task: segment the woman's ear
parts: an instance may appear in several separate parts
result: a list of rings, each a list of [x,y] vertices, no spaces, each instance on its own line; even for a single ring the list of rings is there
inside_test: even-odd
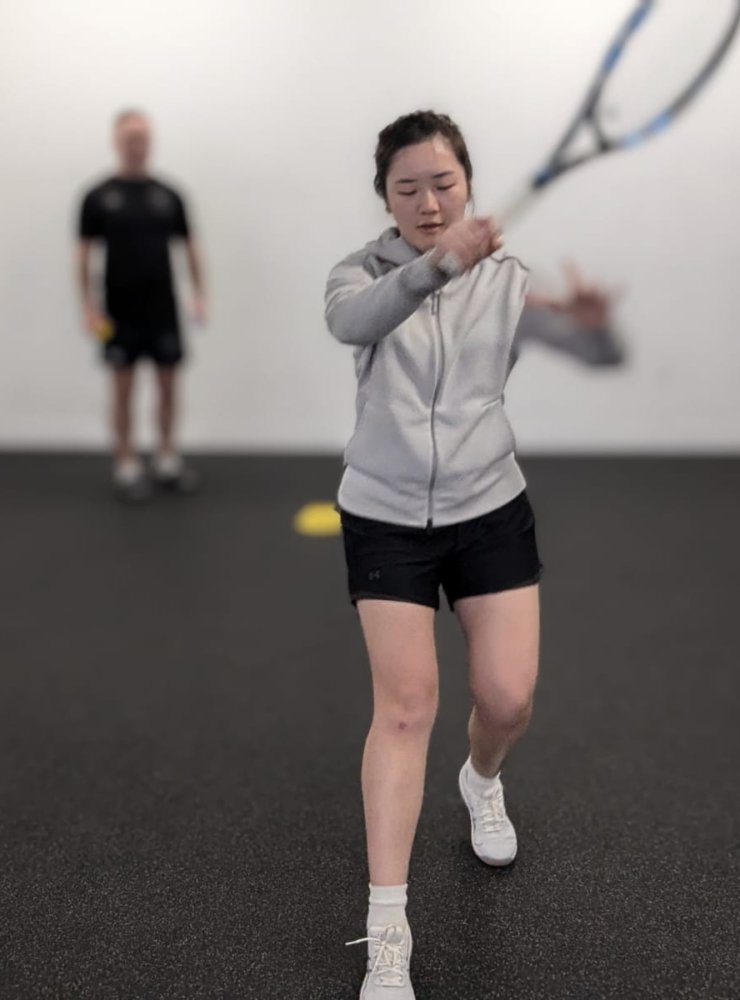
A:
[[[468,196],[465,209],[464,218],[471,218],[475,213],[475,202],[473,189],[469,179],[467,182]]]

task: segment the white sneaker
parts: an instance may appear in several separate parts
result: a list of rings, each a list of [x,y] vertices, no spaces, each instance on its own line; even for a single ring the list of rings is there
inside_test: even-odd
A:
[[[353,945],[368,942],[368,960],[367,971],[360,993],[360,1000],[416,1000],[410,979],[409,966],[412,949],[412,936],[409,928],[396,925],[390,925],[385,927],[369,927],[368,937],[347,943]]]
[[[120,499],[129,502],[136,502],[148,499],[151,494],[151,486],[141,463],[136,459],[125,459],[116,463],[114,467],[113,478],[114,488]]]
[[[180,475],[183,467],[183,462],[180,454],[169,452],[157,452],[152,459],[152,466],[155,474],[158,478],[165,479],[175,478]]]
[[[476,793],[469,783],[470,760],[467,760],[460,771],[459,780],[460,793],[470,813],[471,823],[471,843],[474,852],[481,861],[491,866],[504,866],[509,864],[515,859],[517,851],[517,839],[514,827],[507,815],[504,802],[502,781],[499,776],[492,780],[490,787],[482,794]]]
[[[154,478],[160,487],[172,493],[189,494],[196,493],[200,487],[200,480],[196,473],[185,463],[180,455],[171,453],[155,454],[152,461],[152,469]]]

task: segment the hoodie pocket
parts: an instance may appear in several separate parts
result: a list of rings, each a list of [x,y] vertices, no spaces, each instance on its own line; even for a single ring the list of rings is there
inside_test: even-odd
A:
[[[437,423],[440,464],[437,492],[445,505],[452,505],[475,498],[491,489],[500,474],[499,462],[514,452],[515,439],[500,397],[482,404],[470,402],[455,412],[439,414]]]
[[[431,466],[432,448],[428,414],[382,396],[367,399],[359,417],[355,431],[345,450],[345,463],[363,474],[393,487],[394,491],[414,495],[426,487]]]

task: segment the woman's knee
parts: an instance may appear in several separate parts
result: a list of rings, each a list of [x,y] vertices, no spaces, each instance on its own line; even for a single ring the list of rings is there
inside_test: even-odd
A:
[[[387,731],[412,734],[427,733],[433,728],[438,706],[438,690],[436,684],[428,683],[412,687],[376,693],[373,724],[380,726]]]
[[[486,690],[474,692],[474,700],[477,711],[483,722],[504,730],[517,731],[526,728],[531,718],[533,710],[534,694],[533,690],[529,688],[515,688],[507,690]]]

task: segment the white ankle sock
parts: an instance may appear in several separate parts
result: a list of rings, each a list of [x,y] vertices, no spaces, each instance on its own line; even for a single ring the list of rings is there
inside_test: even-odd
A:
[[[154,457],[154,468],[158,475],[165,476],[178,476],[182,468],[182,460],[178,453],[172,452],[159,452]]]
[[[367,927],[382,927],[394,924],[403,927],[408,926],[405,909],[407,901],[407,884],[396,886],[375,886],[371,884],[370,889],[368,918]]]
[[[491,787],[499,776],[501,772],[492,778],[488,778],[480,775],[475,769],[469,756],[467,763],[467,780],[470,787],[476,795],[481,795],[491,788]]]

